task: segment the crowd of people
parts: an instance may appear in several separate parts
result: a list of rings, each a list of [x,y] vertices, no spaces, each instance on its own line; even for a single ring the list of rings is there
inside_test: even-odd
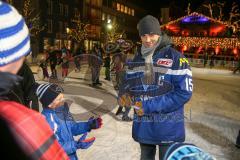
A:
[[[64,91],[62,87],[56,84],[49,83],[39,84],[34,80],[31,70],[24,61],[26,56],[31,52],[29,31],[23,17],[21,16],[15,8],[8,4],[0,1],[0,110],[1,141],[3,146],[3,155],[9,159],[33,160],[37,159],[54,160],[68,160],[66,159],[76,160],[79,158],[76,153],[78,149],[86,149],[94,145],[95,137],[87,138],[87,134],[93,129],[100,129],[103,124],[102,117],[90,117],[84,122],[76,122],[69,111],[69,106],[64,97]],[[193,89],[192,76],[191,68],[187,61],[180,63],[180,59],[186,58],[171,46],[171,42],[168,37],[160,31],[159,22],[155,17],[149,15],[142,18],[139,22],[137,28],[142,41],[142,45],[131,61],[132,64],[144,64],[146,71],[143,76],[153,77],[149,86],[155,86],[164,90],[164,84],[173,87],[164,94],[158,91],[145,96],[144,93],[149,90],[142,84],[144,92],[134,94],[131,90],[132,84],[127,78],[135,75],[134,70],[129,71],[125,69],[125,64],[128,64],[126,57],[120,51],[116,51],[112,59],[108,53],[104,59],[101,54],[103,52],[99,46],[95,46],[91,52],[89,60],[89,64],[92,68],[92,86],[101,85],[99,78],[102,64],[106,69],[106,80],[111,80],[110,71],[114,72],[116,76],[116,83],[115,88],[118,92],[118,102],[120,107],[126,109],[124,116],[128,116],[129,110],[133,107],[134,115],[132,129],[132,137],[139,144],[141,153],[140,160],[155,160],[156,147],[159,147],[159,158],[164,160],[171,159],[181,160],[186,159],[204,159],[213,160],[214,158],[196,146],[192,144],[185,143],[184,106],[191,98]],[[47,67],[49,62],[52,78],[57,78],[57,73],[56,66],[61,64],[63,77],[67,77],[70,59],[67,50],[63,50],[59,58],[57,52],[54,48],[40,65],[43,71],[44,78],[49,78]],[[153,73],[153,67],[170,69],[167,73]],[[76,67],[76,71],[81,69],[77,59],[74,61]],[[38,101],[40,101],[43,107],[43,111],[39,113]],[[238,135],[236,146],[239,147],[240,135]],[[73,136],[81,136],[77,141]],[[113,64],[111,68],[111,60]]]

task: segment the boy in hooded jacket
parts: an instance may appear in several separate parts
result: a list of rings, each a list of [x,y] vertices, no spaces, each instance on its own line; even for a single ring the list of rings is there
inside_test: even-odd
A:
[[[95,137],[85,139],[87,136],[87,132],[89,132],[93,129],[97,129],[101,127],[102,123],[102,119],[100,117],[96,118],[91,117],[87,122],[75,122],[69,110],[68,104],[64,100],[63,89],[59,86],[55,84],[48,83],[46,84],[36,84],[35,89],[36,87],[36,93],[39,99],[43,106],[43,110],[42,112],[53,131],[58,141],[68,155],[71,160],[77,160],[78,158],[76,152],[79,149],[86,149],[90,147],[93,143],[95,141]],[[83,134],[80,139],[76,141],[73,136],[77,136]]]

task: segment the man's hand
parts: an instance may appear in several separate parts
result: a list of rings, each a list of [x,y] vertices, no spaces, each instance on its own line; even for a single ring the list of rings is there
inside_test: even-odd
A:
[[[86,133],[75,143],[77,144],[75,144],[78,149],[86,149],[90,147],[93,143],[95,141],[95,137],[90,138],[86,139],[87,133]]]
[[[143,110],[142,101],[136,101],[134,106],[133,106],[138,116],[143,116],[144,112]]]

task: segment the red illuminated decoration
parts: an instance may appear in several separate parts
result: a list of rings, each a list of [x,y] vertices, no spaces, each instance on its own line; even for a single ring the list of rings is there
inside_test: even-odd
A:
[[[237,55],[238,54],[238,50],[239,49],[235,48],[233,50],[234,55]]]
[[[219,46],[218,45],[215,49],[215,53],[218,54],[219,54],[220,50]]]
[[[166,24],[162,25],[161,24],[161,29],[167,31],[168,35],[170,35],[173,42],[176,46],[182,46],[181,51],[183,52],[184,45],[188,48],[194,47],[198,48],[202,46],[204,46],[208,48],[214,48],[218,47],[220,51],[220,48],[240,48],[240,39],[235,37],[228,38],[223,36],[227,34],[228,29],[232,27],[226,22],[221,21],[217,19],[212,18],[196,12],[194,12],[186,16],[182,17],[181,17]],[[201,23],[199,21],[200,19]],[[193,19],[194,21],[191,20]]]
[[[186,51],[187,50],[187,46],[185,45],[184,44],[183,51]]]
[[[200,53],[202,51],[203,47],[201,46],[200,46],[197,51],[197,53]]]

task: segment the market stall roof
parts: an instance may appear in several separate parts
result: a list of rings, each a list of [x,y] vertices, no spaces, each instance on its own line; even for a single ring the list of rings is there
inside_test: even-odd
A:
[[[190,14],[179,18],[168,23],[160,26],[162,30],[167,30],[177,34],[177,33],[181,33],[182,35],[186,35],[186,36],[190,35],[194,35],[195,33],[200,34],[202,34],[202,36],[207,36],[216,35],[220,33],[224,33],[228,27],[228,24],[222,21],[212,18],[196,12],[194,12]]]
[[[169,22],[160,26],[162,27],[160,28],[173,24],[185,23],[188,24],[195,23],[200,24],[204,24],[209,22],[216,23],[220,24],[225,25],[227,26],[228,24],[224,22],[217,19],[212,18],[202,14],[200,13],[194,12],[190,14],[179,18],[175,20]]]

